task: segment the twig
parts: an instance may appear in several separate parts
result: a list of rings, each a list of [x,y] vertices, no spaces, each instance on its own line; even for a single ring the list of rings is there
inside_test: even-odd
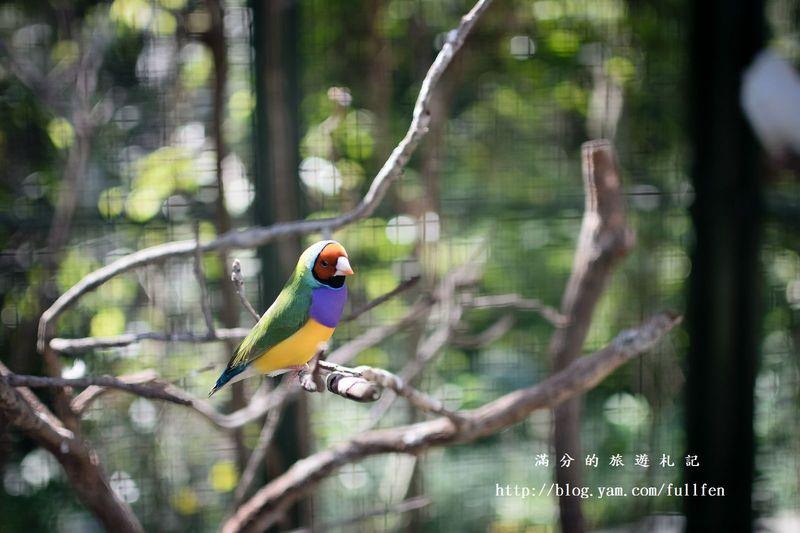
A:
[[[542,303],[541,301],[534,299],[524,298],[516,293],[506,294],[475,296],[471,301],[467,302],[472,308],[515,308],[521,310],[538,312],[544,318],[557,327],[563,327],[566,323],[566,318],[555,309]]]
[[[357,370],[332,363],[327,362],[322,359],[324,351],[320,350],[309,363],[309,369],[300,371],[298,375],[301,387],[308,392],[323,392],[325,388],[333,393],[348,399],[360,402],[372,402],[380,398],[380,392],[374,384],[361,376]],[[321,377],[323,373],[327,374],[326,378]]]
[[[345,520],[317,525],[313,528],[299,528],[291,531],[290,533],[311,533],[314,531],[328,531],[339,530],[347,526],[351,526],[372,518],[384,516],[390,514],[400,514],[423,508],[431,504],[431,499],[424,496],[419,496],[410,498],[392,505],[388,505],[382,508],[375,509]]]
[[[262,427],[257,443],[249,457],[241,478],[235,492],[235,497],[237,505],[241,503],[250,490],[257,474],[266,456],[267,451],[280,421],[283,409],[281,408],[294,390],[288,386],[288,380],[276,388],[272,394],[276,403],[276,407],[269,410],[267,417]]]
[[[8,374],[4,378],[11,387],[46,388],[81,387],[99,386],[121,390],[143,397],[162,400],[182,405],[192,405],[192,400],[177,396],[169,392],[170,383],[154,383],[149,385],[134,383],[109,376],[97,376],[78,378],[47,377],[26,375]]]
[[[393,298],[399,294],[407,290],[417,284],[422,277],[418,275],[410,278],[402,282],[390,291],[376,298],[359,308],[346,315],[342,318],[342,322],[348,322],[356,319],[365,313],[372,309]]]
[[[240,259],[234,259],[232,266],[231,280],[233,283],[237,294],[242,304],[245,308],[257,322],[260,320],[261,316],[254,308],[249,301],[246,296],[244,288],[244,277],[242,273]]]
[[[450,341],[451,345],[464,349],[473,349],[482,347],[491,344],[505,335],[514,325],[516,320],[513,314],[506,314],[493,323],[483,331],[475,335],[463,335],[453,336]]]
[[[202,253],[200,239],[199,223],[195,220],[195,232],[196,244],[194,258],[194,273],[199,285],[201,295],[200,297],[202,310],[207,330],[207,336],[212,339],[216,339],[216,335],[213,318],[210,306],[206,282],[202,264]]]
[[[410,425],[363,433],[346,442],[318,452],[296,463],[283,474],[266,485],[236,511],[222,526],[222,532],[229,533],[244,531],[263,531],[273,524],[278,517],[296,501],[312,491],[316,485],[343,465],[356,462],[369,456],[390,453],[420,453],[431,447],[471,442],[479,438],[494,434],[526,419],[532,411],[551,408],[595,386],[613,371],[634,357],[652,348],[656,342],[681,321],[680,317],[665,312],[653,317],[634,329],[622,332],[604,349],[574,361],[566,368],[534,386],[509,393],[476,409],[457,413],[468,422],[458,427],[445,417]]]

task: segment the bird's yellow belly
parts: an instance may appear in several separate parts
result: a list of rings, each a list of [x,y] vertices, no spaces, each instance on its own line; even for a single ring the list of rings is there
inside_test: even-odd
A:
[[[323,325],[313,319],[309,319],[307,323],[295,333],[286,339],[265,352],[253,362],[253,366],[260,372],[264,374],[291,367],[304,365],[312,358],[319,348],[320,344],[327,342],[333,334],[334,329]]]

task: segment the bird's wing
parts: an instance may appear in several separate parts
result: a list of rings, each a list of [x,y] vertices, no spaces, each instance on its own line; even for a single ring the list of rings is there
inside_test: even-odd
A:
[[[295,285],[288,285],[282,292],[238,347],[228,365],[229,369],[248,365],[271,348],[292,335],[300,329],[308,320],[311,303],[311,293]]]

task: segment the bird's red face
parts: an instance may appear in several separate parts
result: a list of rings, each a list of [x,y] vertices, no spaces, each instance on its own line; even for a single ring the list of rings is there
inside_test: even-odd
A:
[[[319,254],[316,260],[313,268],[314,276],[323,283],[332,281],[334,277],[342,277],[354,274],[349,262],[347,253],[343,247],[337,243],[328,243]]]

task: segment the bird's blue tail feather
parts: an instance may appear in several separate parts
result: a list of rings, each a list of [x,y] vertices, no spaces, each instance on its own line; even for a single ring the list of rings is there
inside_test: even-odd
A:
[[[221,388],[233,378],[242,373],[249,365],[244,365],[239,365],[235,367],[230,367],[226,368],[224,372],[220,376],[217,381],[215,385],[209,393],[210,398],[215,392]]]

